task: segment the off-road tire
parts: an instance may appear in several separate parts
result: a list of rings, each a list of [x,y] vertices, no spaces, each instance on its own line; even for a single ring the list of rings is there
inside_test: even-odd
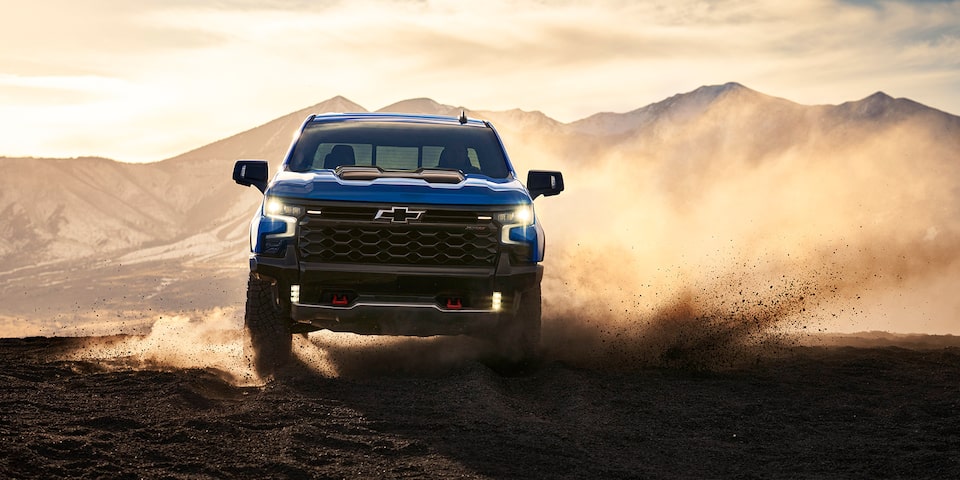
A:
[[[248,281],[247,296],[244,320],[244,325],[250,341],[245,343],[245,355],[252,364],[258,375],[263,378],[273,375],[277,369],[288,361],[291,353],[292,338],[289,316],[278,301],[276,282],[251,273]]]
[[[508,367],[517,367],[527,365],[535,361],[539,357],[541,332],[541,290],[540,285],[522,292],[518,309],[514,313],[502,314],[495,337],[497,364]]]

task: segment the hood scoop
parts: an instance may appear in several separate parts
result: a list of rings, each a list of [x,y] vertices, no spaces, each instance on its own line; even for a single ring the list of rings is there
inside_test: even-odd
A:
[[[456,184],[465,181],[464,173],[456,169],[433,168],[420,168],[416,170],[385,170],[376,166],[340,166],[334,172],[341,180],[357,180],[368,181],[385,178],[422,179],[429,183]]]

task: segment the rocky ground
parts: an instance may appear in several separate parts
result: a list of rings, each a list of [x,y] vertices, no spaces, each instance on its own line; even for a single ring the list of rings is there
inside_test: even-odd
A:
[[[296,361],[270,382],[246,381],[219,368],[176,367],[171,364],[98,359],[77,354],[102,339],[80,338],[0,339],[0,477],[9,478],[628,478],[955,478],[960,477],[960,347],[841,346],[797,347],[742,365],[724,368],[580,366],[549,359],[518,371],[500,372],[471,357],[426,356],[406,364],[388,350],[349,365],[349,352],[333,352],[341,367],[336,375],[318,370],[308,359]],[[449,349],[457,344],[424,344],[412,348]]]

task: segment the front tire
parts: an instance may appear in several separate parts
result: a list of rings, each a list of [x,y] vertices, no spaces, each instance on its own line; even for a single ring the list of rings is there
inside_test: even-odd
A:
[[[539,356],[541,332],[541,290],[540,285],[522,292],[518,309],[513,313],[502,314],[500,320],[496,337],[497,356],[499,361],[508,365],[521,366],[534,360]]]
[[[277,369],[288,361],[291,353],[292,337],[290,329],[291,322],[289,316],[279,302],[276,281],[251,273],[248,282],[244,322],[245,329],[249,338],[249,345],[245,345],[245,356],[250,360],[257,374],[262,378],[266,378],[274,374]]]

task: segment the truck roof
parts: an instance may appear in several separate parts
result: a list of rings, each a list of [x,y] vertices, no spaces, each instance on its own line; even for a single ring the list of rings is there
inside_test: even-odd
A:
[[[328,123],[351,122],[376,122],[399,123],[439,124],[452,125],[461,125],[476,127],[490,127],[489,123],[483,120],[466,118],[465,116],[459,118],[450,116],[418,114],[388,113],[325,113],[310,116],[306,123]]]

